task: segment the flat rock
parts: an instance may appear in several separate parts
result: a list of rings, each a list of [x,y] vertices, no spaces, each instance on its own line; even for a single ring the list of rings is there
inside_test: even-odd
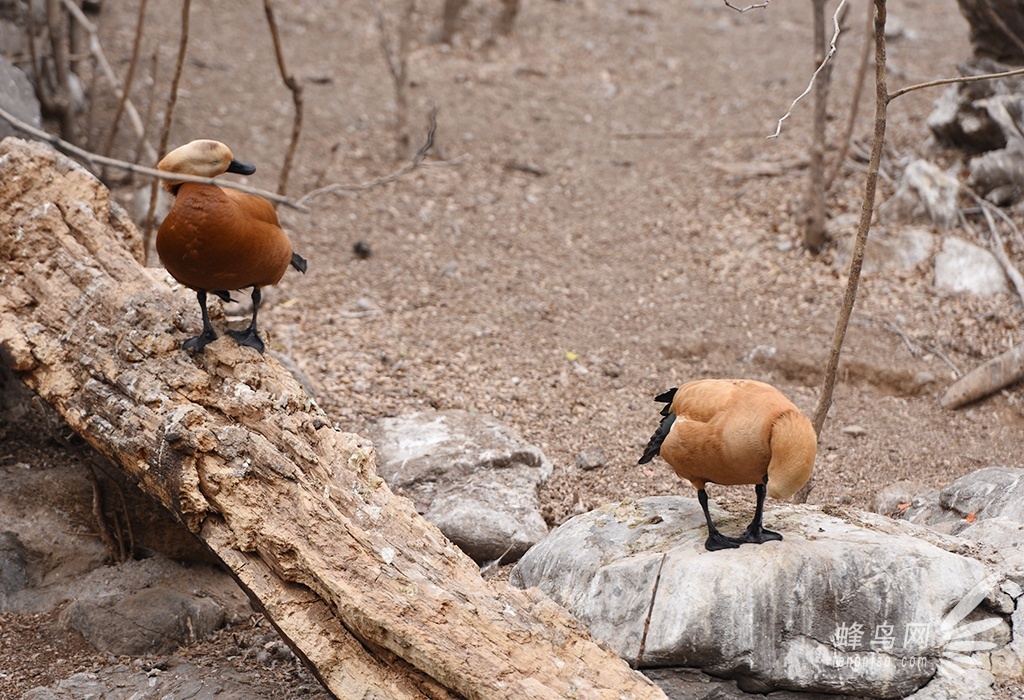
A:
[[[570,609],[597,636],[638,667],[696,667],[716,677],[735,679],[742,690],[764,693],[777,689],[891,698],[908,695],[924,685],[955,656],[942,632],[944,623],[959,631],[950,613],[960,601],[969,600],[970,619],[992,619],[986,639],[1001,649],[1010,642],[1009,614],[986,612],[976,595],[979,584],[994,585],[980,562],[945,550],[907,533],[894,522],[873,514],[837,511],[845,520],[810,506],[774,505],[766,515],[766,525],[784,533],[784,541],[711,553],[702,547],[706,534],[703,515],[696,500],[679,497],[654,497],[604,507],[570,520],[524,556],[512,573],[511,582],[522,587],[536,586]],[[742,531],[751,514],[733,516],[718,509],[713,515],[725,533]]]
[[[943,241],[942,248],[935,258],[935,287],[953,292],[965,292],[986,296],[1008,292],[1009,288],[1003,270],[995,256],[987,250],[955,236],[947,236]]]
[[[1024,468],[993,466],[978,470],[957,479],[940,491],[926,491],[919,495],[919,507],[903,515],[906,520],[954,534],[960,534],[988,519],[1004,518],[1017,523],[1024,523]]]
[[[866,274],[872,275],[889,273],[906,274],[914,271],[934,254],[938,243],[938,236],[927,227],[916,225],[892,224],[873,228],[866,244],[862,270]],[[844,272],[848,269],[856,237],[857,217],[843,215],[830,224],[830,237],[838,242],[834,267]]]
[[[77,580],[75,600],[60,613],[63,624],[78,631],[96,649],[118,655],[135,655],[171,652],[180,645],[208,637],[226,622],[240,622],[251,613],[247,599],[231,578],[221,571],[207,566],[185,566],[160,556],[140,561],[133,561],[114,567],[102,567]]]
[[[410,498],[421,513],[478,563],[516,560],[528,549],[547,535],[547,526],[541,514],[537,488],[551,474],[552,466],[541,450],[525,442],[508,426],[489,416],[453,410],[423,412],[382,420],[371,434],[377,451],[378,473],[394,491]]]

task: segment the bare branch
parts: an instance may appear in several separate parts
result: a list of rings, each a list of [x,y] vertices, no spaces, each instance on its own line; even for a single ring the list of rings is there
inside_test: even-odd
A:
[[[1019,297],[1024,301],[1024,276],[1014,265],[1007,252],[999,233],[995,219],[992,213],[992,209],[998,209],[964,186],[963,190],[979,204],[981,212],[988,226],[990,248],[993,254],[997,259],[1006,276],[1012,283]],[[963,224],[977,234],[975,227],[968,221],[961,210],[960,214]]]
[[[783,122],[790,117],[798,102],[811,92],[814,86],[815,80],[824,69],[826,65],[837,51],[837,43],[841,31],[840,26],[840,15],[848,1],[846,0],[841,0],[833,16],[833,34],[830,44],[829,50],[818,67],[813,73],[805,90],[796,98],[792,102],[789,109],[778,121],[776,131],[767,138],[779,138],[781,131]]]
[[[872,40],[873,7],[867,3],[866,8],[867,26],[854,89],[851,99],[851,108],[839,152],[826,179],[825,190],[830,190],[835,179],[838,175],[849,152],[854,128],[859,112],[860,100],[867,72],[868,62],[871,54]]]
[[[888,103],[889,99],[886,84],[886,46],[885,42],[886,0],[874,0],[875,71],[876,97],[875,125],[872,148],[859,224],[848,275],[847,287],[837,320],[821,390],[813,419],[815,431],[819,438],[832,403],[833,396],[843,344],[855,303],[874,206],[880,163],[884,147]],[[813,478],[793,496],[796,502],[804,503],[813,488]]]
[[[766,9],[772,0],[763,0],[763,2],[755,3],[745,7],[739,7],[732,4],[728,0],[724,0],[724,4],[729,8],[734,10],[740,13],[744,13],[756,9]]]
[[[284,56],[277,25],[270,0],[264,0],[264,8],[273,41],[277,62],[284,85],[291,91],[295,110],[291,138],[284,160],[279,180],[278,193],[284,196],[300,135],[303,118],[303,87],[286,69]]]
[[[0,118],[8,122],[15,128],[62,151],[74,155],[96,170],[100,164],[124,170],[132,173],[160,179],[207,184],[213,184],[261,196],[269,200],[280,203],[297,210],[307,212],[305,207],[289,199],[276,194],[235,182],[195,176],[179,173],[168,173],[129,162],[103,156],[79,147],[20,120],[0,107]]]
[[[173,114],[178,94],[178,90],[188,43],[191,0],[184,0],[182,7],[182,13],[179,46],[176,66],[167,100],[160,140],[158,154],[162,156],[167,153],[170,130],[173,119]],[[157,183],[154,179],[151,187],[148,211],[143,224],[143,245],[144,255],[148,259],[154,224],[156,207],[158,199]]]
[[[1015,76],[1024,74],[1024,68],[1004,72],[953,78],[941,79],[913,85],[902,88],[890,94],[888,98],[890,101],[912,91],[933,87],[961,83],[977,82]]]
[[[138,15],[131,56],[117,108],[111,122],[111,127],[104,146],[103,155],[109,156],[118,130],[120,118],[130,103],[128,95],[131,88],[140,53],[145,14],[148,0],[141,0]],[[139,120],[138,113],[132,105],[130,114],[134,113],[133,121],[139,138],[145,141],[145,128]],[[150,156],[151,160],[156,161],[155,150]],[[116,94],[118,90],[115,84],[114,89]]]
[[[334,184],[318,188],[305,194],[296,201],[297,206],[302,206],[312,199],[324,194],[341,191],[361,191],[392,182],[419,167],[434,145],[434,138],[437,126],[436,117],[438,111],[436,105],[431,105],[431,110],[429,116],[429,128],[424,142],[416,153],[412,160],[391,174],[363,183],[347,185],[343,184]]]
[[[120,117],[122,104],[139,138],[143,138],[145,130],[137,110],[127,96],[129,85],[122,86],[107,58],[100,43],[98,30],[95,24],[91,22],[73,0],[61,0],[72,18],[82,26],[89,36],[89,46],[90,52],[95,58],[100,69],[120,102],[113,127],[116,131],[116,122]],[[145,10],[145,0],[143,0],[139,11],[140,15],[139,24],[137,28],[136,46],[141,33],[142,15]],[[145,143],[147,157],[155,161],[157,156],[156,152],[150,144]],[[134,68],[134,58],[129,68],[129,82]],[[109,154],[109,145],[105,151]],[[113,133],[108,141],[112,141]]]

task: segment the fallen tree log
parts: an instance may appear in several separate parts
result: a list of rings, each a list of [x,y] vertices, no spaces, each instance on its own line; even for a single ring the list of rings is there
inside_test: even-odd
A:
[[[1024,342],[976,367],[947,388],[940,400],[940,404],[946,409],[955,409],[988,396],[1024,378]]]
[[[538,592],[484,581],[473,563],[376,475],[372,444],[340,430],[277,362],[220,338],[196,358],[180,350],[179,341],[197,325],[193,299],[142,267],[138,233],[99,182],[69,159],[43,145],[9,138],[0,143],[0,359],[87,441],[127,473],[213,550],[336,697],[393,699],[494,698],[665,698],[659,689],[596,641],[566,612]]]

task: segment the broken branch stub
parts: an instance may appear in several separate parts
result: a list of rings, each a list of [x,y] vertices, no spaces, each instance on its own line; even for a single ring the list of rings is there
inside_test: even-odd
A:
[[[92,445],[115,462],[210,546],[336,696],[366,698],[632,698],[643,700],[666,697],[658,688],[593,639],[571,616],[540,593],[482,580],[475,565],[376,475],[372,444],[334,428],[326,415],[279,364],[221,338],[196,358],[179,349],[180,340],[198,324],[191,296],[142,267],[138,233],[99,182],[71,160],[42,145],[9,138],[0,144],[0,359]]]

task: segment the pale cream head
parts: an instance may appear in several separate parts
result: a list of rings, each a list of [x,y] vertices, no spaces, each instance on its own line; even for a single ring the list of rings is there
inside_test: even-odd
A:
[[[158,169],[165,172],[178,173],[203,177],[215,177],[229,171],[249,174],[256,169],[234,161],[232,151],[224,144],[218,141],[206,139],[200,139],[176,148],[166,155],[158,164]],[[164,187],[172,191],[175,186],[181,184],[181,181],[163,180]]]

